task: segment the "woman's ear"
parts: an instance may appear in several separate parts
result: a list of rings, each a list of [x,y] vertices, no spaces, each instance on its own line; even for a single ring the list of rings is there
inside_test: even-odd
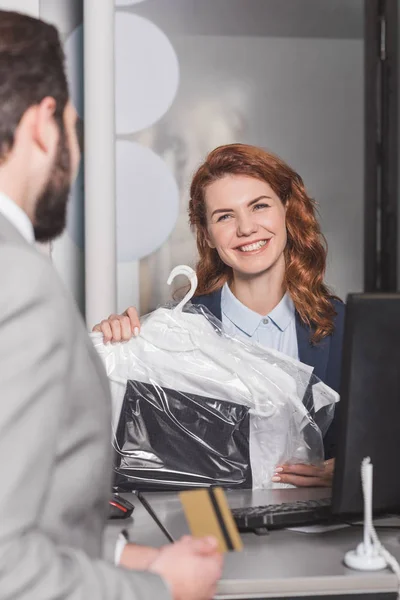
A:
[[[285,213],[286,214],[289,207],[290,202],[290,198],[289,196],[283,204]]]
[[[207,244],[211,249],[215,249],[216,247],[211,238],[207,230],[205,234],[205,239]]]

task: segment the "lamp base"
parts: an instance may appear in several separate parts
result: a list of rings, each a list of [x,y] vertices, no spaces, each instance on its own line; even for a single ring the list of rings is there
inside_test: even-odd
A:
[[[372,548],[367,554],[365,551],[364,544],[359,544],[356,550],[349,551],[345,554],[344,561],[345,565],[351,569],[363,571],[372,571],[383,570],[388,566],[386,560]]]

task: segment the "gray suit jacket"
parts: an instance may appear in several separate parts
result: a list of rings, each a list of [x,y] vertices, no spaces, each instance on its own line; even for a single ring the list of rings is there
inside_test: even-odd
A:
[[[111,407],[107,379],[76,308],[48,259],[28,244],[14,227],[0,214],[0,512],[0,599],[6,600],[164,600],[170,597],[164,582],[154,574],[126,571],[102,559],[102,542],[108,498],[111,490]]]

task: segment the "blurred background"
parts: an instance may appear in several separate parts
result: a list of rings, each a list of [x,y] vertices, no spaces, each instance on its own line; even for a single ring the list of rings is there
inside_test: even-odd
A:
[[[195,240],[187,222],[188,188],[194,171],[211,149],[223,143],[242,142],[258,145],[282,156],[303,178],[307,188],[318,204],[322,229],[329,243],[327,282],[343,300],[349,292],[379,289],[397,289],[398,252],[397,235],[397,143],[398,135],[397,56],[398,0],[235,0],[115,0],[115,46],[117,265],[117,311],[134,304],[143,315],[171,298],[171,289],[165,284],[170,270],[178,264],[196,264]],[[83,0],[0,0],[1,7],[30,11],[58,26],[63,38],[73,101],[80,117],[80,134],[84,136],[83,83]],[[84,274],[84,162],[72,193],[66,233],[50,247],[52,260],[85,313]]]

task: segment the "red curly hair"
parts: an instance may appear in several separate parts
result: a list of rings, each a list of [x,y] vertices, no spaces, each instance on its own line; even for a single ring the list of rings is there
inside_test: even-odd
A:
[[[198,280],[197,295],[208,294],[220,289],[226,282],[232,280],[232,269],[223,262],[215,249],[211,248],[207,242],[207,234],[208,226],[206,217],[205,190],[208,185],[228,175],[243,175],[253,177],[268,183],[281,200],[286,209],[287,244],[285,250],[285,285],[303,322],[313,329],[312,342],[316,343],[333,332],[335,311],[332,302],[333,297],[324,281],[327,251],[326,241],[322,234],[316,216],[315,203],[307,194],[301,177],[278,157],[260,148],[243,144],[231,144],[218,147],[210,153],[194,175],[190,190],[189,215],[190,224],[195,230],[199,258],[196,269]]]

